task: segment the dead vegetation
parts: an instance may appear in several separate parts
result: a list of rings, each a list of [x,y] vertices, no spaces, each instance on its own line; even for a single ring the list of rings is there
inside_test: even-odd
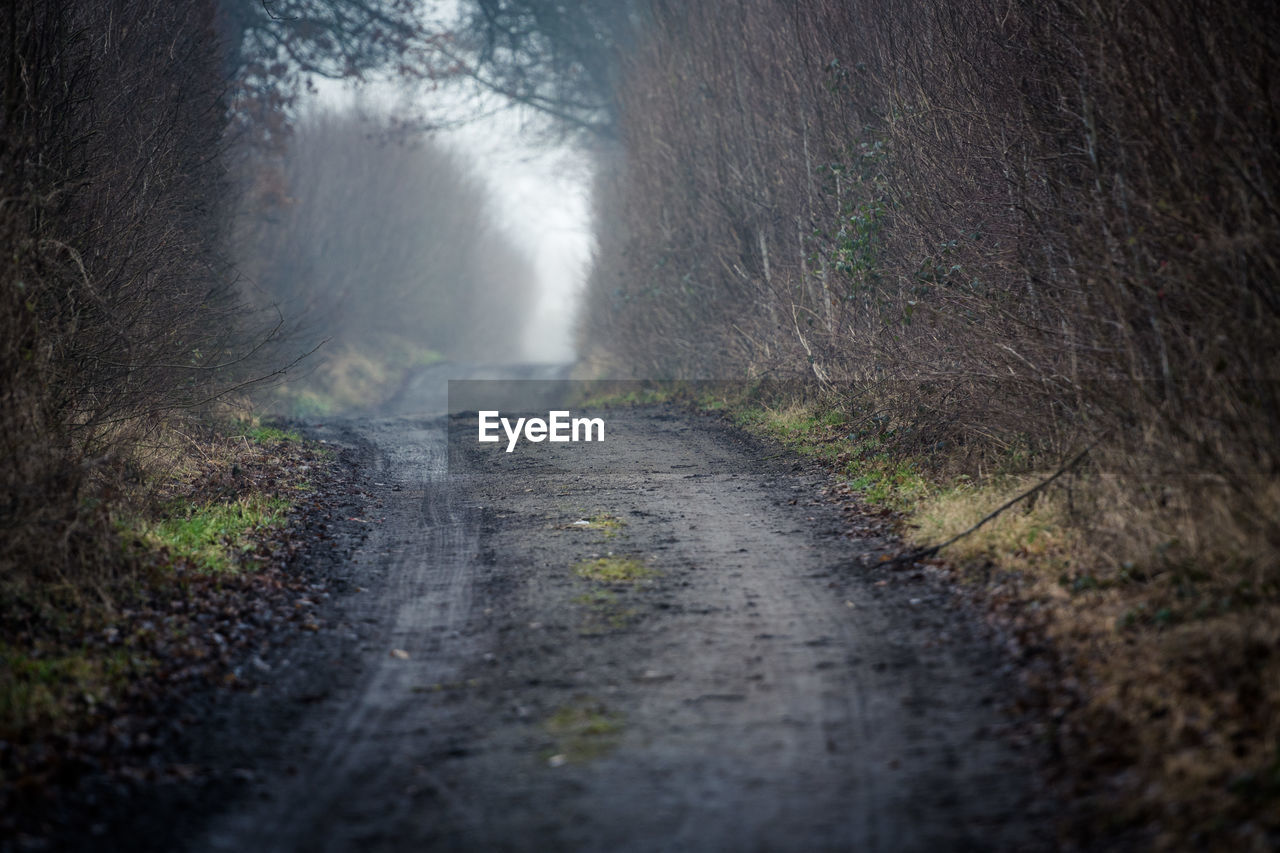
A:
[[[228,85],[211,2],[176,5],[146,0],[101,4],[16,0],[0,16],[4,98],[0,142],[0,486],[0,836],[39,831],[47,806],[74,788],[85,773],[149,773],[148,748],[182,728],[181,721],[149,719],[144,711],[196,684],[226,683],[231,660],[257,639],[254,626],[291,623],[298,581],[282,571],[306,478],[320,475],[321,455],[254,426],[248,435],[219,433],[207,424],[227,418],[216,402],[264,371],[256,357],[264,337],[249,330],[223,250],[230,196],[224,161]]]

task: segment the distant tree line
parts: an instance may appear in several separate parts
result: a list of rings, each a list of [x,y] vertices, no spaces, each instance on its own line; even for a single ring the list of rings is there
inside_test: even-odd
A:
[[[304,366],[305,376],[289,383],[291,404],[297,403],[300,388],[310,403],[294,410],[345,408],[373,403],[395,390],[405,370],[426,359],[443,357],[486,362],[509,361],[520,357],[525,322],[535,294],[531,262],[500,228],[485,187],[458,156],[431,140],[395,133],[384,118],[349,112],[314,112],[297,122],[282,152],[242,159],[246,174],[232,243],[248,301],[264,322],[279,314],[284,320],[279,343],[271,348],[276,360],[287,363],[325,343]]]
[[[1191,525],[1196,543],[1244,548],[1273,581],[1280,576],[1280,523],[1274,485],[1280,464],[1280,297],[1280,23],[1258,3],[1237,1],[1208,15],[1192,0],[1150,0],[1113,11],[1067,3],[1042,4],[743,0],[726,4],[655,4],[649,35],[626,60],[618,95],[621,148],[615,163],[602,171],[597,194],[599,251],[582,324],[582,347],[599,369],[615,374],[670,377],[792,376],[853,392],[912,449],[946,446],[975,469],[1015,449],[1060,455],[1103,436],[1108,468],[1133,488],[1130,496],[1177,527]],[[1235,509],[1191,520],[1209,492]],[[1189,538],[1123,529],[1117,534]]]

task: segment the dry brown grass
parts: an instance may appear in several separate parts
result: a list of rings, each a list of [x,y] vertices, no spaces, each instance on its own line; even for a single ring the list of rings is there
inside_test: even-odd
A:
[[[1280,596],[1263,574],[1209,558],[1219,548],[1224,560],[1240,559],[1241,528],[1221,513],[1222,502],[1207,501],[1199,514],[1190,505],[1156,512],[1125,499],[1132,492],[1114,482],[1081,478],[1067,487],[1049,490],[1031,504],[1016,506],[943,552],[965,582],[973,586],[1026,647],[1048,646],[1058,663],[1051,676],[1031,669],[1032,686],[1046,699],[1056,745],[1070,774],[1071,793],[1091,804],[1090,816],[1074,830],[1086,838],[1122,828],[1139,831],[1160,849],[1184,849],[1189,845],[1263,850],[1280,824],[1280,670]],[[905,526],[918,543],[944,542],[1037,481],[1022,475],[984,486],[966,483],[933,493],[910,512]]]

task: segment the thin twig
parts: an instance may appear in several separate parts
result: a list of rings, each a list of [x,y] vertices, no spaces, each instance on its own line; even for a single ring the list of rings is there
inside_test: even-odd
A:
[[[886,563],[891,566],[914,562],[934,556],[943,549],[970,535],[1013,506],[1044,489],[1077,465],[1099,444],[1103,437],[1100,437],[1058,469],[1050,476],[1005,503],[965,530],[938,544],[899,555]]]

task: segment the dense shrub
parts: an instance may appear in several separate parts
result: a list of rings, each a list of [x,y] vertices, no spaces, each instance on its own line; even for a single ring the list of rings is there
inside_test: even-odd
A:
[[[3,18],[4,111],[0,139],[0,225],[5,251],[0,263],[0,480],[0,575],[7,583],[23,578],[59,578],[99,559],[107,527],[89,497],[121,481],[123,453],[161,414],[196,405],[208,396],[224,362],[233,361],[230,278],[217,252],[224,185],[219,156],[223,123],[222,87],[210,3],[175,5],[147,0],[95,4],[15,0]]]
[[[1277,209],[1280,23],[1248,1],[1208,10],[1189,0],[1150,0],[1119,9],[1071,4],[934,3],[741,0],[732,11],[661,3],[650,39],[631,59],[621,94],[624,147],[598,189],[601,246],[583,322],[583,347],[602,369],[626,375],[694,376],[795,375],[856,392],[916,450],[948,446],[975,467],[1015,449],[1059,455],[1104,436],[1099,453],[1133,500],[1165,519],[1114,533],[1141,536],[1146,546],[1176,540],[1172,553],[1233,553],[1275,583],[1280,532],[1275,482],[1277,466],[1280,214]],[[1194,517],[1192,494],[1222,498]]]

